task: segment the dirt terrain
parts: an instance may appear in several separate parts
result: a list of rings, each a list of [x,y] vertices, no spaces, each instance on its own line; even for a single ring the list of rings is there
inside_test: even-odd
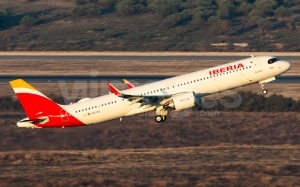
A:
[[[0,153],[0,187],[11,186],[54,186],[58,187],[73,186],[149,186],[157,187],[170,186],[287,186],[299,186],[300,162],[298,156],[300,153],[300,147],[294,146],[238,146],[230,145],[228,146],[196,147],[180,148],[156,149],[135,149],[113,150],[97,151],[99,150],[75,151],[52,151],[22,152],[6,152]]]
[[[171,186],[299,186],[300,164],[299,166],[300,141],[299,137],[300,131],[299,125],[300,115],[294,112],[277,112],[273,113],[263,112],[246,113],[242,112],[194,111],[187,111],[183,113],[172,113],[164,124],[156,124],[153,119],[155,114],[151,113],[125,118],[121,122],[117,120],[87,127],[59,129],[20,129],[15,126],[16,121],[26,116],[22,113],[16,114],[1,114],[0,123],[0,186],[21,186],[36,187],[51,186],[61,187],[70,186],[152,186],[158,187]]]
[[[300,56],[300,52],[183,52],[175,51],[151,52],[147,51],[143,52],[115,51],[75,51],[34,51],[0,51],[0,56],[252,56],[250,55],[259,56],[267,55],[274,56]]]

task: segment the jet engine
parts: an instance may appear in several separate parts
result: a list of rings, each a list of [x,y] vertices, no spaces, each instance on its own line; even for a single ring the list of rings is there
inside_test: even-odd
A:
[[[175,109],[175,111],[178,111],[193,107],[194,106],[201,106],[202,102],[202,100],[200,96],[195,94],[194,92],[188,92],[179,95],[173,96],[173,97],[170,104],[169,105],[170,108]]]

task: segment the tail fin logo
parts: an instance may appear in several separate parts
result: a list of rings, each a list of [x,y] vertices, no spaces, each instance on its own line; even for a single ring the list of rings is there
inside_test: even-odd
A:
[[[49,127],[80,126],[84,125],[83,123],[73,116],[69,114],[66,110],[66,108],[61,105],[59,105],[30,85],[22,79],[17,79],[19,80],[10,81],[10,85],[11,85],[26,113],[28,117],[28,121],[39,127]],[[48,119],[41,122],[39,119]]]

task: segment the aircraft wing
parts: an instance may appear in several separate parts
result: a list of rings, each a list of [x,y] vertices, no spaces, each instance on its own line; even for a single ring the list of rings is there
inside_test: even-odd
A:
[[[107,82],[107,85],[110,90],[117,96],[125,99],[129,101],[133,104],[137,103],[141,103],[141,106],[150,105],[148,106],[165,105],[171,104],[170,103],[173,96],[183,94],[187,92],[179,92],[174,94],[156,95],[135,95],[127,94],[123,93],[116,88],[111,83]]]
[[[146,101],[145,97],[141,96],[139,96],[129,95],[121,93],[118,89],[109,82],[107,82],[107,87],[108,85],[109,90],[117,96],[128,100],[132,102],[132,104],[139,103],[143,104],[141,106],[147,105],[149,102],[150,104],[149,100],[150,98]]]
[[[126,99],[131,102],[133,103],[131,104],[137,103],[141,103],[141,106],[149,105],[150,106],[156,106],[158,105],[165,106],[169,105],[172,101],[172,98],[177,95],[180,95],[188,92],[179,92],[174,94],[158,95],[157,96],[153,95],[149,96],[145,95],[132,95],[121,93],[117,96]]]

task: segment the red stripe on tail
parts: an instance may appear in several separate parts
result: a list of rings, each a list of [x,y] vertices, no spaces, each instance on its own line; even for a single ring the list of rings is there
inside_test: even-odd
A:
[[[82,126],[86,125],[71,115],[65,110],[60,106],[48,98],[30,93],[18,93],[16,94],[20,101],[28,117],[33,120],[42,118],[46,118],[50,119],[42,122],[43,124],[38,123],[34,123],[36,126],[45,128],[54,127],[69,127],[78,126]]]

